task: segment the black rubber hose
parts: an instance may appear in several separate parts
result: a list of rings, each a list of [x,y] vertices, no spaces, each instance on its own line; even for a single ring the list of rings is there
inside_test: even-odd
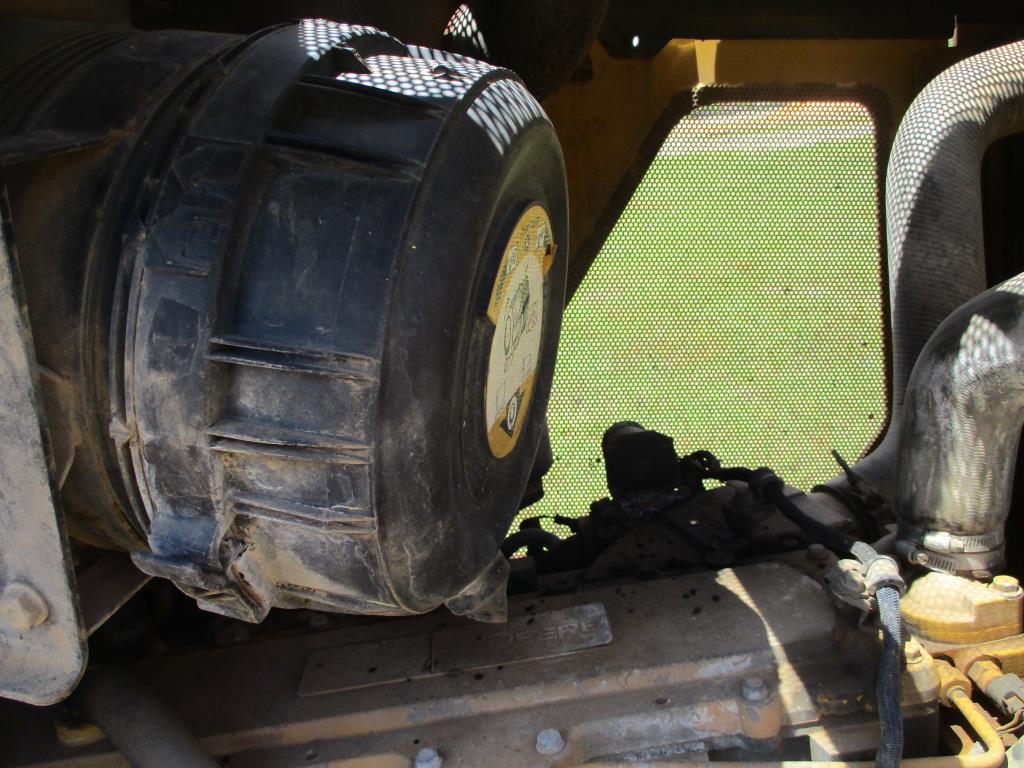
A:
[[[766,488],[765,499],[775,505],[785,517],[799,527],[815,540],[834,551],[842,553],[852,553],[857,539],[851,536],[835,530],[804,513],[785,493],[780,482],[779,486],[773,486]]]
[[[854,537],[835,530],[804,513],[785,493],[784,483],[772,470],[763,467],[756,470],[738,467],[716,469],[710,472],[708,476],[723,482],[734,480],[746,482],[754,493],[775,506],[788,519],[816,541],[837,552],[850,554],[858,540]]]
[[[859,494],[849,487],[820,484],[810,488],[810,494],[822,494],[827,495],[835,499],[846,508],[856,521],[861,535],[861,540],[870,542],[878,540],[882,535],[878,522]]]
[[[753,471],[747,468],[739,467],[731,467],[729,468],[722,468],[708,474],[712,478],[724,482],[736,480],[748,483],[752,475]]]
[[[1015,471],[1024,416],[1024,387],[1020,362],[1024,346],[1024,273],[1004,282],[963,305],[945,319],[921,353],[907,389],[898,457],[897,511],[902,535],[916,540],[928,530],[960,536],[961,547],[948,547],[947,552],[979,553],[1001,548],[1013,495]]]
[[[981,188],[981,170],[984,153],[995,139],[1024,129],[1024,42],[1016,42],[971,56],[945,70],[921,91],[902,119],[890,154],[885,193],[892,337],[891,426],[881,444],[854,467],[886,498],[892,499],[896,494],[898,460],[896,455],[902,429],[904,399],[911,372],[927,340],[950,313],[986,288]],[[842,475],[829,483],[845,485],[847,481]]]
[[[112,668],[94,668],[87,673],[74,695],[74,704],[101,728],[112,744],[128,759],[133,768],[217,768],[217,763],[202,750],[194,737],[174,714],[169,711],[154,695],[125,671]]]
[[[881,741],[876,757],[876,768],[897,768],[901,759],[903,748],[903,728],[901,708],[901,673],[902,649],[900,603],[900,593],[894,586],[881,586],[875,594],[883,637],[883,645],[876,683],[876,694],[881,732]]]

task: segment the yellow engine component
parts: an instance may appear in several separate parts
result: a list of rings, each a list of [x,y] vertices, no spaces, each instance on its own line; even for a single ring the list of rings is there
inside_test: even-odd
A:
[[[901,604],[904,622],[915,636],[934,642],[956,644],[980,643],[1012,636],[1024,632],[1024,592],[1015,578],[1008,576],[998,576],[987,584],[944,573],[930,573],[914,581]]]

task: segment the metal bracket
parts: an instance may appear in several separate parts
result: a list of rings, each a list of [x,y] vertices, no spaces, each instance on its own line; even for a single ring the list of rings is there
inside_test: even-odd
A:
[[[13,249],[7,240],[8,221],[0,221],[0,324],[0,544],[0,696],[38,705],[52,704],[66,696],[77,683],[85,667],[87,651],[75,596],[73,568],[48,450],[45,416],[41,409],[35,355]]]

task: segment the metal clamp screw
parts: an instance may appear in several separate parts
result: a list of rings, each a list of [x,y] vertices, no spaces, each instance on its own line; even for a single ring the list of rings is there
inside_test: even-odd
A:
[[[540,731],[537,735],[536,740],[536,749],[539,754],[549,756],[558,754],[564,749],[565,743],[561,733],[555,729],[549,728]]]
[[[763,701],[767,698],[769,693],[767,683],[763,678],[757,677],[745,678],[742,684],[741,694],[743,699],[748,702],[758,702]]]
[[[16,630],[26,630],[44,623],[49,617],[49,607],[44,597],[35,589],[26,583],[14,582],[6,586],[0,599],[0,626]]]
[[[414,764],[414,768],[442,768],[443,764],[443,760],[435,748],[430,747],[426,747],[419,750],[415,758]]]
[[[906,585],[900,573],[899,566],[895,559],[886,555],[877,555],[867,560],[863,565],[865,585],[868,594],[872,596],[881,588],[885,586],[896,588],[902,595],[906,590]]]

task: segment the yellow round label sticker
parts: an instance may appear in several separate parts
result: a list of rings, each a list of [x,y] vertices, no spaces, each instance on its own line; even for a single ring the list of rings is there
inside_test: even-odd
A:
[[[509,454],[517,443],[531,400],[542,338],[545,277],[553,261],[555,248],[549,219],[544,207],[534,203],[523,213],[513,230],[505,249],[489,302],[487,316],[495,328],[490,350],[485,388],[485,417],[489,447],[495,457],[501,458]]]

